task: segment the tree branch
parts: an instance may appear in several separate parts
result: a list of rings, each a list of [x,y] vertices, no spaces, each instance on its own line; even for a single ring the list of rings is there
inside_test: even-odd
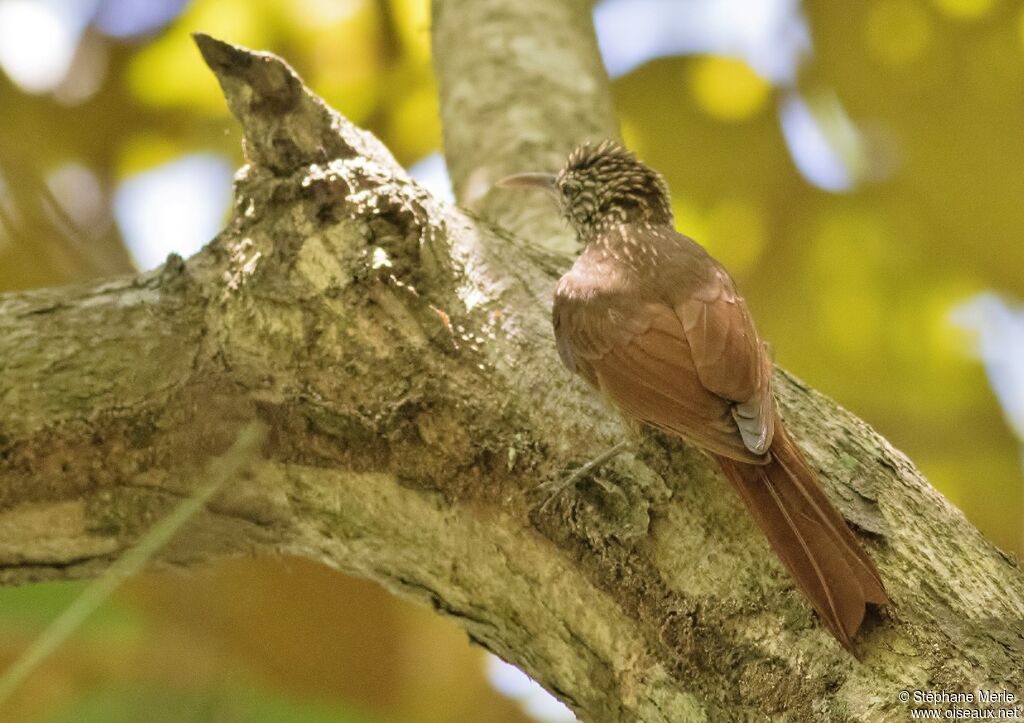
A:
[[[618,137],[618,126],[607,85],[607,77],[592,28],[592,0],[523,0],[511,3],[500,0],[443,0],[433,3],[433,57],[440,90],[440,104],[447,161],[457,199],[506,230],[560,252],[574,250],[575,238],[541,194],[513,194],[491,191],[493,183],[501,177],[525,170],[552,171],[560,167],[569,151],[584,141]]]
[[[164,563],[192,565],[229,553],[299,554],[375,580],[456,620],[474,640],[525,669],[587,720],[659,721],[743,719],[785,712],[793,720],[888,719],[906,712],[899,689],[1014,688],[1024,661],[1024,578],[1016,564],[989,544],[898,453],[857,419],[780,371],[776,380],[784,415],[839,506],[863,533],[897,604],[861,634],[862,663],[849,658],[821,629],[739,504],[703,456],[672,440],[652,435],[636,455],[624,455],[542,511],[532,491],[622,437],[617,420],[561,369],[551,348],[548,309],[551,287],[565,262],[440,203],[414,185],[382,147],[311,95],[281,60],[201,37],[198,42],[244,129],[248,164],[237,177],[234,214],[224,231],[198,254],[139,277],[0,298],[0,583],[95,575],[190,490],[188,470],[226,449],[245,423],[258,417],[271,431],[247,478],[230,483],[164,554]]]

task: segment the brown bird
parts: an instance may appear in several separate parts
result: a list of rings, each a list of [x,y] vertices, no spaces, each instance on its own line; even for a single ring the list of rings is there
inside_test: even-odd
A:
[[[772,391],[771,362],[744,302],[728,272],[697,243],[674,229],[668,189],[661,176],[613,141],[578,147],[558,174],[526,173],[504,178],[498,185],[539,187],[551,193],[584,247],[581,254],[556,286],[552,321],[561,362],[606,396],[625,416],[679,437],[707,452],[722,468],[779,557],[834,637],[853,654],[852,641],[864,618],[867,603],[884,605],[890,601],[873,563],[823,490],[781,421]]]

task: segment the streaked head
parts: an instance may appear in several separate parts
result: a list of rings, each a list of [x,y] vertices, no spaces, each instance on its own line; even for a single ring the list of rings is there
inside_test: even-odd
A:
[[[584,144],[571,153],[563,169],[556,174],[544,173],[521,173],[502,179],[496,185],[503,187],[532,187],[547,190],[554,196],[564,216],[572,224],[581,240],[588,241],[613,224],[643,222],[656,224],[671,223],[672,215],[667,185],[659,174],[641,162],[630,152],[614,141],[607,140],[597,144]]]

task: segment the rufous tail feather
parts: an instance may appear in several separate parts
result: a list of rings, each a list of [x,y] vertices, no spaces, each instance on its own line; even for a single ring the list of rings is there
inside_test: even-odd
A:
[[[779,424],[771,448],[771,461],[765,465],[754,465],[716,456],[725,475],[732,483],[774,550],[833,636],[850,652],[854,653],[852,641],[863,621],[867,603],[885,605],[889,599],[875,566],[840,514],[825,495],[796,445]]]

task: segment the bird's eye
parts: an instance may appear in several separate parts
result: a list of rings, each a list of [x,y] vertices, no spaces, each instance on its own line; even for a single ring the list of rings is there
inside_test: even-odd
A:
[[[578,194],[580,187],[578,183],[569,181],[563,184],[562,187],[562,194],[567,198],[573,198]]]

